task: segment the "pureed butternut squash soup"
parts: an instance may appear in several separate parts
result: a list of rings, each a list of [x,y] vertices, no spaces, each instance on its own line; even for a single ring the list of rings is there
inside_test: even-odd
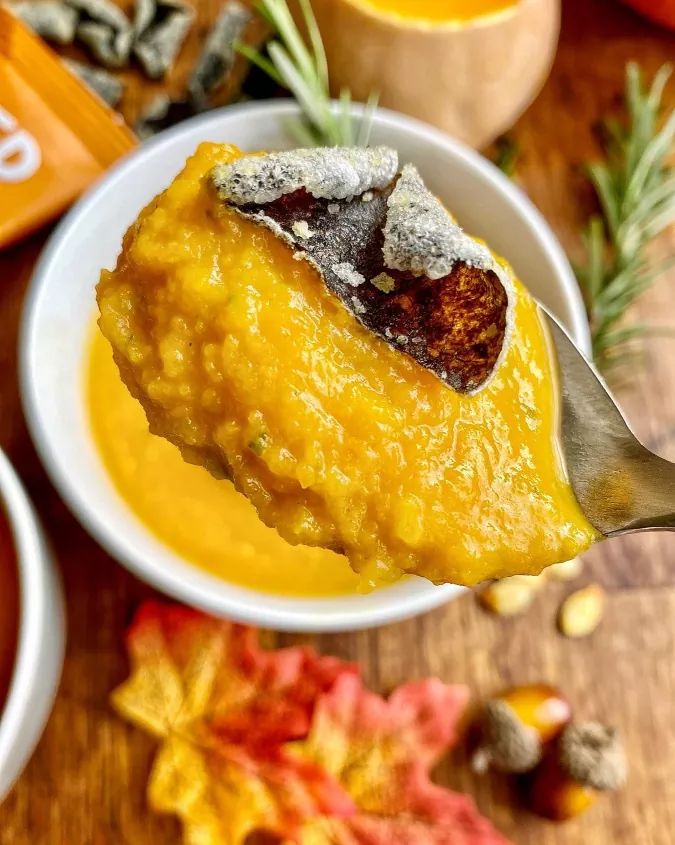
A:
[[[101,329],[113,346],[116,362],[131,393],[142,401],[151,429],[179,446],[186,460],[208,467],[215,477],[227,475],[285,540],[341,551],[367,584],[376,585],[412,572],[439,582],[474,584],[487,578],[538,572],[548,564],[573,557],[592,542],[596,534],[579,509],[558,454],[555,367],[535,302],[502,262],[459,229],[410,165],[399,172],[396,153],[386,148],[316,150],[242,157],[235,147],[203,143],[168,189],[150,203],[127,232],[116,269],[103,272],[98,288]],[[185,517],[184,530],[198,535],[193,522]],[[184,517],[177,505],[174,521]]]
[[[163,438],[151,434],[143,408],[127,390],[114,363],[110,345],[97,329],[92,335],[87,376],[87,390],[90,419],[96,442],[107,469],[118,490],[133,511],[158,538],[184,558],[202,569],[241,586],[287,596],[330,596],[356,592],[360,581],[344,557],[324,549],[290,545],[273,529],[262,522],[252,504],[235,490],[231,482],[217,479],[204,468],[185,462],[178,449]]]
[[[16,653],[19,618],[18,603],[19,598],[17,568],[13,539],[4,511],[0,504],[0,718],[1,718],[12,675]]]
[[[496,14],[516,5],[523,0],[351,0],[354,4],[399,17],[436,23],[468,21],[487,15]]]

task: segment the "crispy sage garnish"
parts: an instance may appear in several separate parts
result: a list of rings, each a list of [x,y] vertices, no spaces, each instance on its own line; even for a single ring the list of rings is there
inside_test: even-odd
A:
[[[465,234],[460,227],[453,223],[441,202],[426,188],[420,175],[413,165],[408,164],[404,168],[388,201],[388,212],[384,232],[384,255],[386,265],[390,268],[410,272],[414,275],[437,279],[446,276],[458,261],[486,270],[490,269],[494,262],[488,249]]]
[[[162,79],[171,68],[194,20],[194,13],[192,9],[178,0],[139,0],[136,9],[134,24],[135,39],[133,51],[149,79]]]
[[[76,10],[80,17],[76,32],[78,40],[86,46],[97,61],[104,66],[110,68],[124,68],[128,63],[133,37],[132,27],[126,16],[118,6],[110,0],[66,0],[69,6]]]
[[[120,31],[129,27],[129,22],[126,16],[119,6],[110,0],[66,0],[67,4],[73,8],[80,14],[82,18],[92,20],[106,25],[115,30]]]
[[[122,96],[124,88],[123,82],[116,76],[100,68],[95,68],[81,62],[65,57],[64,62],[68,68],[111,107],[117,106]]]
[[[212,92],[225,82],[233,66],[235,58],[235,43],[241,36],[252,18],[251,11],[236,0],[231,0],[223,8],[209,32],[188,83],[188,90],[191,98],[199,108],[203,108]]]
[[[358,157],[352,149],[328,148],[243,158],[212,169],[211,182],[219,198],[238,213],[273,231],[294,249],[296,259],[311,262],[330,289],[365,327],[416,361],[458,392],[473,392],[484,386],[494,371],[507,341],[512,290],[508,274],[496,264],[487,250],[464,234],[422,183],[416,171],[407,169],[396,178],[396,154],[384,147],[361,151]],[[413,202],[406,202],[413,182]]]
[[[77,11],[59,0],[21,0],[20,2],[12,3],[9,7],[28,27],[41,37],[49,41],[63,45],[70,44],[74,40],[78,17]]]
[[[152,23],[156,13],[157,8],[157,4],[156,0],[136,0],[134,8],[134,15],[132,27],[135,38],[138,38]]]
[[[144,108],[134,128],[135,132],[141,140],[146,140],[161,131],[181,121],[193,116],[197,113],[191,101],[182,99],[172,99],[164,93],[160,93],[150,101],[148,105]]]
[[[77,26],[77,39],[86,46],[94,59],[106,68],[116,69],[125,67],[128,62],[132,39],[130,30],[126,30],[117,32],[107,25],[93,21],[84,21]]]
[[[250,203],[269,203],[302,188],[316,198],[343,199],[354,197],[375,188],[385,188],[396,175],[398,164],[397,152],[386,147],[363,148],[359,147],[325,147],[287,151],[260,156],[243,157],[227,164],[215,167],[212,173],[212,180],[221,198],[238,205]]]

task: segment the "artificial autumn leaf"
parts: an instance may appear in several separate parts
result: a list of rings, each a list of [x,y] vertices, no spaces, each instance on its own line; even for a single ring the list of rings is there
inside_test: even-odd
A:
[[[332,690],[323,696],[317,705],[308,741],[296,744],[297,751],[332,774],[347,791],[358,807],[357,815],[341,819],[316,819],[303,830],[302,845],[506,845],[507,841],[478,812],[470,798],[434,784],[429,777],[429,770],[456,740],[456,725],[467,703],[468,693],[466,687],[445,685],[434,679],[399,686],[387,701],[365,689],[354,675],[338,678]]]
[[[301,647],[264,652],[258,645],[255,631],[181,607],[147,603],[141,608],[129,632],[127,642],[132,665],[132,676],[113,693],[113,704],[121,714],[162,740],[150,777],[148,795],[151,808],[176,815],[182,820],[185,845],[242,845],[252,834],[265,833],[263,840],[295,845],[505,845],[506,841],[477,812],[470,799],[431,783],[428,771],[456,738],[456,725],[469,697],[465,687],[446,686],[436,679],[403,685],[387,701],[365,690],[354,666]]]
[[[356,667],[333,658],[319,656],[309,648],[287,648],[268,653],[259,647],[253,630],[184,608],[150,602],[142,605],[126,637],[132,666],[132,676],[113,693],[112,703],[121,715],[164,741],[155,761],[149,783],[149,801],[154,810],[178,814],[184,823],[186,842],[238,845],[254,830],[263,829],[296,839],[300,825],[313,816],[352,814],[355,810],[353,802],[328,773],[312,761],[298,759],[285,750],[281,743],[307,735],[316,699],[342,675],[355,675]]]
[[[332,688],[335,680],[343,674],[357,675],[358,667],[333,657],[317,655],[311,648],[301,647],[265,651],[258,645],[256,632],[250,628],[214,618],[182,606],[147,602],[141,606],[127,634],[127,646],[132,666],[132,676],[112,694],[113,704],[127,717],[158,737],[199,724],[207,723],[225,740],[235,743],[245,740],[248,745],[267,745],[307,735],[317,695]]]
[[[149,804],[155,811],[176,814],[183,822],[185,842],[191,845],[240,845],[254,831],[265,830],[298,843],[302,826],[309,819],[327,814],[331,817],[341,817],[356,812],[353,803],[346,794],[324,770],[308,761],[298,760],[274,748],[267,756],[256,754],[244,746],[224,745],[216,741],[209,746],[177,735],[169,738],[163,743],[154,763],[148,789]]]

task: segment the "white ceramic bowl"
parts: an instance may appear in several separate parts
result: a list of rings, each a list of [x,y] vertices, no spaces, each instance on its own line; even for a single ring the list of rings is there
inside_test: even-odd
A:
[[[19,625],[16,657],[7,699],[0,713],[0,803],[27,763],[42,732],[53,702],[63,662],[64,633],[63,599],[59,580],[34,511],[11,465],[0,450],[0,504],[6,513],[14,543],[18,571],[19,597]]]
[[[56,230],[35,271],[25,310],[21,340],[21,383],[25,411],[38,450],[55,485],[80,521],[112,555],[143,579],[184,602],[227,617],[278,629],[314,631],[363,628],[405,618],[442,604],[461,591],[454,586],[436,587],[421,579],[410,579],[368,595],[317,599],[274,596],[230,584],[193,567],[162,544],[137,519],[117,493],[105,471],[90,435],[83,395],[83,371],[90,326],[95,307],[94,287],[101,268],[115,263],[123,233],[142,207],[170,182],[200,141],[234,142],[246,150],[284,148],[294,145],[284,128],[289,117],[297,116],[297,108],[291,101],[273,101],[226,108],[186,122],[161,135],[118,164],[70,212]],[[386,110],[377,111],[371,140],[398,148],[402,161],[415,161],[430,187],[443,198],[469,232],[482,236],[512,263],[532,292],[564,322],[580,345],[588,345],[587,325],[582,301],[568,262],[544,220],[519,189],[485,159],[426,124]]]

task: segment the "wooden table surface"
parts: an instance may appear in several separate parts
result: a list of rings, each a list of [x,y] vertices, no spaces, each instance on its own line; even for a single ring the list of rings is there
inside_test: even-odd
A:
[[[438,780],[475,795],[481,809],[518,845],[602,845],[621,842],[639,845],[671,845],[675,840],[675,536],[649,535],[612,541],[588,553],[585,580],[599,580],[609,591],[608,611],[600,628],[588,640],[570,641],[555,633],[555,610],[568,585],[549,587],[526,616],[509,621],[484,614],[470,594],[429,615],[374,631],[312,638],[279,636],[279,642],[313,641],[321,650],[362,662],[369,685],[382,692],[407,679],[429,675],[468,684],[477,696],[485,696],[505,684],[547,680],[565,688],[580,714],[617,724],[625,739],[631,766],[630,785],[618,795],[604,799],[584,817],[562,826],[549,825],[515,809],[503,782],[472,776],[459,752],[438,770]],[[143,795],[155,743],[117,718],[108,707],[108,694],[125,676],[127,667],[121,635],[138,603],[153,592],[105,555],[71,516],[47,480],[30,443],[20,409],[16,379],[16,334],[24,290],[44,236],[37,236],[0,256],[0,441],[24,479],[54,543],[68,598],[68,644],[62,683],[52,716],[31,764],[0,809],[0,845],[173,845],[181,840],[177,823],[148,812]],[[578,248],[577,229],[588,209],[589,196],[578,166],[596,153],[592,124],[619,99],[625,60],[638,59],[650,74],[664,61],[675,58],[675,36],[646,23],[611,0],[564,0],[564,21],[558,57],[545,89],[513,132],[523,151],[518,178],[571,252]],[[638,434],[664,456],[675,460],[675,341],[662,338],[648,341],[646,367],[621,398]],[[673,276],[663,279],[639,303],[639,316],[660,325],[674,325]],[[664,237],[655,251],[672,253],[675,240]],[[667,93],[670,106],[675,106],[675,81]]]

